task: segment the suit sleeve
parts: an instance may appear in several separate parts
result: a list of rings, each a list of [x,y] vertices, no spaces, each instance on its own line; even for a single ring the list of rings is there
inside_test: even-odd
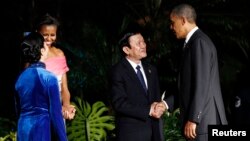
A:
[[[49,87],[49,94],[50,110],[50,114],[52,125],[52,129],[54,133],[55,133],[58,140],[63,141],[67,141],[66,131],[65,126],[63,119],[62,112],[62,106],[60,100],[60,95],[59,90],[58,83],[56,78],[52,78],[49,82],[50,86]]]
[[[189,120],[199,123],[201,119],[202,113],[203,115],[203,110],[209,98],[208,99],[209,83],[211,75],[210,77],[211,62],[210,57],[211,59],[211,53],[209,45],[206,40],[198,39],[194,44],[191,49],[191,58],[192,56],[191,62],[191,66],[193,71],[191,75],[193,76],[191,84],[193,88],[191,88],[195,91],[191,92],[194,94],[190,104],[191,104],[191,107],[188,116],[189,114]]]

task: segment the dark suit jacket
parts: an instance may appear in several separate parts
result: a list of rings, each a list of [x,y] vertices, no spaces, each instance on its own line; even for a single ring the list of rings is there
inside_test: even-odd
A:
[[[217,54],[216,48],[208,36],[203,33],[199,28],[191,37],[183,51],[182,59],[180,68],[179,81],[179,89],[180,91],[178,100],[181,114],[180,116],[183,127],[188,120],[198,123],[197,130],[197,134],[203,134],[208,132],[208,125],[227,124],[226,116],[224,106],[220,85],[218,65]],[[172,102],[167,99],[167,103],[171,103],[169,105],[170,109],[174,109]]]
[[[148,89],[148,93],[146,94],[133,68],[127,59],[123,58],[121,61],[112,67],[111,80],[111,103],[116,113],[116,135],[118,141],[159,141],[163,140],[163,135],[161,130],[159,124],[160,124],[158,119],[151,118],[149,115],[151,103],[157,101],[161,101],[160,89],[159,87],[158,76],[156,68],[151,65],[142,62],[143,67],[147,78]]]

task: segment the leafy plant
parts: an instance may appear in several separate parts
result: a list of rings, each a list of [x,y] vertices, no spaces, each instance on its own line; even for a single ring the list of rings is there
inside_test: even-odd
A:
[[[16,141],[16,131],[15,133],[16,128],[16,124],[15,122],[11,120],[6,118],[0,117],[0,141]]]
[[[98,141],[107,140],[107,131],[111,131],[115,128],[114,121],[114,116],[108,115],[108,108],[102,101],[98,101],[93,104],[92,106],[86,101],[81,100],[79,97],[76,97],[76,102],[78,103],[73,103],[76,107],[77,112],[75,118],[67,124],[67,127],[68,139],[74,141],[78,140],[85,141]]]
[[[0,137],[0,141],[16,141],[16,132],[12,132],[11,130],[11,132],[3,137]]]
[[[166,141],[185,141],[185,140],[181,134],[181,130],[180,125],[179,116],[180,112],[179,109],[176,109],[175,111],[171,113],[167,113],[163,115],[164,125],[164,136]]]

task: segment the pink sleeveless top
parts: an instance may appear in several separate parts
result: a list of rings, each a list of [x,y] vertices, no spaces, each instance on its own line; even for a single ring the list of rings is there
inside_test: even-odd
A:
[[[69,72],[69,68],[68,68],[65,56],[61,56],[59,57],[53,57],[49,58],[45,61],[46,67],[46,69],[52,72],[56,75],[61,75],[67,72],[68,70]]]
[[[61,83],[62,75],[70,70],[68,69],[70,68],[68,68],[65,56],[62,56],[58,57],[53,57],[49,58],[45,61],[46,69],[51,72],[55,74],[58,80],[60,92],[61,90]]]

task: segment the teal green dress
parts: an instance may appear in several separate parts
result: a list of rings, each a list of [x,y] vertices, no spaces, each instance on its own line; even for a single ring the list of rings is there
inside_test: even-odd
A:
[[[62,112],[62,108],[59,96],[60,95],[59,90],[57,79],[55,75],[45,69],[45,64],[41,62],[32,64],[23,71],[16,82],[15,87],[19,97],[20,101],[20,116],[18,120],[17,141],[51,141],[51,133],[53,132],[58,141],[67,141],[67,139],[63,117]]]

